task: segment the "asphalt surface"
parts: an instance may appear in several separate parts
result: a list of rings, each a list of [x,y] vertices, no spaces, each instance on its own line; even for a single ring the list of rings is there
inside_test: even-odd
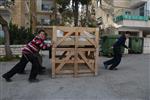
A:
[[[9,83],[5,82],[5,81],[1,76],[0,81],[0,100],[150,100],[150,73],[149,75],[150,69],[150,55],[138,54],[136,55],[124,55],[121,63],[118,67],[118,70],[116,71],[105,70],[103,67],[103,61],[110,59],[111,58],[101,57],[99,59],[99,67],[98,76],[94,77],[95,76],[81,77],[75,78],[71,76],[63,77],[52,79],[50,73],[51,62],[50,61],[46,55],[43,56],[43,65],[46,66],[47,70],[45,74],[43,75],[38,75],[38,79],[40,79],[40,82],[36,83],[29,83],[28,81],[28,77],[30,72],[31,64],[29,63],[26,68],[27,74],[25,75],[19,75],[17,74],[12,78],[13,82]],[[4,73],[6,72],[14,66],[18,61],[12,61],[10,62],[0,62],[0,76]]]

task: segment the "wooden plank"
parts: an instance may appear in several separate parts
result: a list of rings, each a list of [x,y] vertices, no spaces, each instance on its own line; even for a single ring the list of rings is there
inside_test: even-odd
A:
[[[74,76],[77,77],[78,71],[78,62],[77,64],[78,56],[78,32],[75,32],[75,52],[74,56],[75,54],[74,63]]]
[[[75,41],[71,40],[73,41],[64,41],[59,45],[62,46],[66,46],[75,45]],[[79,46],[93,46],[93,44],[92,44],[87,41],[78,41]]]
[[[96,49],[94,48],[78,48],[78,51],[96,51]]]
[[[76,27],[78,31],[78,32],[83,33],[86,31],[86,32],[90,32],[91,33],[95,32],[95,28],[83,27]]]
[[[56,59],[56,63],[63,63],[65,61],[63,60]],[[78,61],[76,62],[81,64],[86,62],[83,60],[76,60]],[[74,60],[69,60],[65,63],[74,63]],[[88,60],[89,63],[95,63],[95,60]]]
[[[95,75],[99,74],[98,73],[98,62],[99,50],[99,30],[100,29],[96,28],[96,46],[95,59]]]
[[[55,46],[56,48],[55,44],[56,40],[56,36],[55,32],[56,32],[55,28],[53,28],[53,38],[52,43],[53,41],[52,50],[52,78],[55,78],[55,62],[56,64],[55,58],[56,60],[55,56],[56,54],[56,50]]]
[[[96,47],[96,45],[95,41],[94,41],[90,38],[89,38],[87,34],[83,33],[86,37],[86,39]],[[89,34],[90,34],[90,33],[89,32]]]
[[[90,66],[92,65],[88,62],[86,57],[80,52],[79,53],[88,66],[91,71],[94,72],[95,72],[94,67],[95,66]]]
[[[66,38],[72,34],[74,34],[72,32],[68,32],[68,34],[66,34],[60,41],[59,39],[56,45],[57,46],[63,42]]]
[[[89,70],[84,70],[86,69],[82,70],[79,70],[78,74],[79,72],[79,74],[84,73],[91,73],[91,71]]]
[[[57,51],[74,51],[74,48],[56,48]]]
[[[73,74],[75,72],[72,70],[62,70],[58,73],[56,74]]]
[[[69,55],[65,58],[64,62],[59,65],[56,69],[57,74],[59,71],[60,73],[60,71],[65,64],[73,54],[71,52],[70,55]]]
[[[68,27],[64,26],[66,27],[62,26],[57,26],[57,30],[60,30],[64,32],[75,32],[75,28],[73,27]]]

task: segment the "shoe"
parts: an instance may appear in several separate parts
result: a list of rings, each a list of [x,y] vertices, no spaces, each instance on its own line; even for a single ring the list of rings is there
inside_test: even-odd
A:
[[[18,74],[25,75],[26,73],[26,71],[21,71],[23,72],[18,72]]]
[[[41,65],[41,70],[45,70],[47,68],[42,66]]]
[[[118,68],[114,68],[112,69],[112,68],[108,70],[118,70]]]
[[[108,67],[108,65],[104,63],[102,64],[104,64],[104,68],[107,69]]]
[[[30,84],[31,83],[34,83],[39,82],[39,79],[29,79]]]
[[[114,68],[113,70],[118,70],[118,68]]]
[[[5,74],[1,76],[7,81],[5,82],[12,82],[12,80],[11,79],[6,77]]]

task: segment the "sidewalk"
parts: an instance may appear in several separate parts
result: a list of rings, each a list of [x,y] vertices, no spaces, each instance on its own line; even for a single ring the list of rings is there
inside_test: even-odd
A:
[[[44,54],[43,58],[43,65],[47,67],[47,71],[46,75],[39,75],[38,77],[41,81],[37,83],[29,83],[27,80],[29,75],[31,63],[28,64],[26,69],[28,74],[26,75],[16,75],[12,78],[14,82],[8,83],[6,83],[4,79],[0,78],[0,100],[150,100],[148,97],[150,94],[149,90],[150,84],[149,79],[150,81],[150,73],[149,75],[150,69],[150,55],[139,54],[139,55],[124,55],[121,64],[118,66],[119,70],[115,71],[104,70],[102,62],[110,58],[100,57],[99,61],[99,72],[98,76],[94,77],[93,76],[87,77],[81,77],[75,78],[71,77],[67,77],[52,79],[49,73],[50,66],[50,62],[48,58],[49,57]],[[12,62],[0,62],[0,76],[11,68],[18,62],[14,61]]]

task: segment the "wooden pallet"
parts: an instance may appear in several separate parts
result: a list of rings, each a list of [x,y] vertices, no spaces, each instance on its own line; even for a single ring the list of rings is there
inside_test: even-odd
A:
[[[72,75],[76,77],[82,74],[88,74],[97,75],[98,68],[97,67],[97,63],[99,44],[99,33],[97,28],[93,28],[77,27],[69,27],[57,26],[53,26],[52,43],[53,43],[52,50],[52,76],[53,78],[59,75],[67,74]],[[63,36],[58,36],[58,30],[61,31],[61,32]]]

